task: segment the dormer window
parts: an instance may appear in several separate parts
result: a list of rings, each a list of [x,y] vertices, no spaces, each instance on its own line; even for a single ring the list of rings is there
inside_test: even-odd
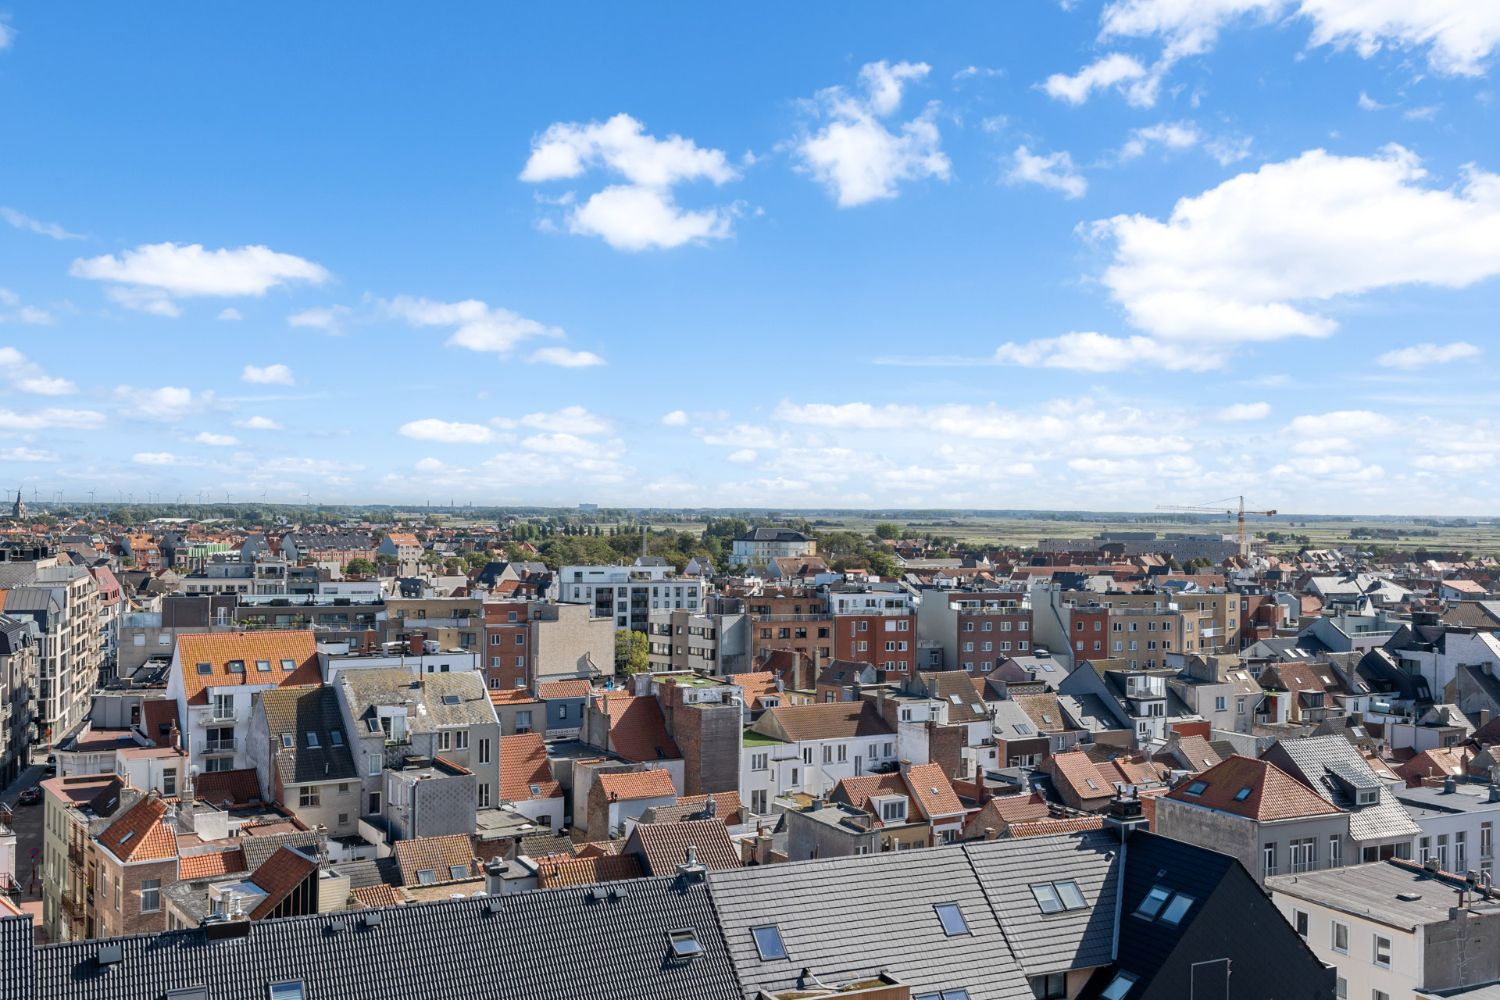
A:
[[[1380,792],[1378,788],[1362,788],[1357,791],[1356,796],[1356,806],[1362,806],[1376,805],[1380,800]]]

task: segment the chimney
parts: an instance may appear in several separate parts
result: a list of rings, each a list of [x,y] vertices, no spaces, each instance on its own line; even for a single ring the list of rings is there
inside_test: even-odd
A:
[[[1454,778],[1450,776],[1444,779],[1442,789],[1444,794],[1454,794],[1456,791],[1456,782]]]
[[[714,794],[709,794],[704,809],[704,814],[706,818],[715,818],[717,814],[717,802]]]
[[[505,876],[508,870],[508,864],[499,857],[491,860],[484,865],[485,883],[485,890],[488,895],[495,896],[503,895],[505,890],[504,885]]]
[[[1128,839],[1131,833],[1138,828],[1144,829],[1148,824],[1140,801],[1133,791],[1128,795],[1124,793],[1116,796],[1110,803],[1103,821],[1104,826],[1117,832],[1122,842]]]
[[[912,762],[908,759],[903,759],[899,761],[899,768],[901,775],[908,775],[912,766]]]

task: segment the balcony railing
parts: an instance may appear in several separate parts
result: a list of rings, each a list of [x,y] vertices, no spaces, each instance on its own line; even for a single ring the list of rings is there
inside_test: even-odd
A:
[[[232,753],[240,749],[240,739],[236,737],[213,739],[205,741],[203,752],[211,754],[216,753]]]

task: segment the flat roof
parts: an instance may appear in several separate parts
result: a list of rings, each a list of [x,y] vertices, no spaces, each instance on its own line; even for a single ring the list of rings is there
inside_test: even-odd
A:
[[[1489,801],[1489,785],[1468,785],[1460,783],[1453,792],[1445,792],[1441,786],[1403,787],[1396,788],[1392,793],[1394,797],[1408,807],[1408,811],[1421,815],[1434,815],[1460,813],[1500,811],[1500,802]]]
[[[1272,876],[1265,880],[1268,890],[1409,932],[1421,926],[1449,921],[1449,910],[1458,904],[1458,883],[1447,878],[1436,878],[1403,864],[1388,861],[1293,875]],[[1475,900],[1472,892],[1468,897],[1471,909],[1485,913],[1500,912],[1500,901]]]

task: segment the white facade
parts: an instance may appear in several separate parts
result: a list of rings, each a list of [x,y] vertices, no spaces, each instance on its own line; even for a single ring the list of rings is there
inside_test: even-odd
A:
[[[1335,968],[1342,991],[1336,991],[1335,997],[1363,1000],[1378,1000],[1381,993],[1389,1000],[1408,1000],[1423,981],[1422,950],[1419,940],[1421,929],[1407,930],[1277,892],[1267,885],[1272,901],[1292,927],[1307,926],[1307,944],[1322,962]],[[1336,946],[1340,941],[1346,946],[1341,950]]]
[[[594,608],[596,616],[613,618],[616,628],[647,632],[649,614],[654,611],[702,609],[707,585],[701,578],[675,577],[671,566],[565,566],[557,573],[556,596],[560,602],[587,604]]]
[[[764,792],[767,806],[779,795],[802,792],[815,796],[826,794],[842,779],[868,774],[899,759],[897,735],[889,734],[880,736],[778,743],[766,746],[753,736],[741,748],[741,801],[753,812],[752,800],[756,791]]]

